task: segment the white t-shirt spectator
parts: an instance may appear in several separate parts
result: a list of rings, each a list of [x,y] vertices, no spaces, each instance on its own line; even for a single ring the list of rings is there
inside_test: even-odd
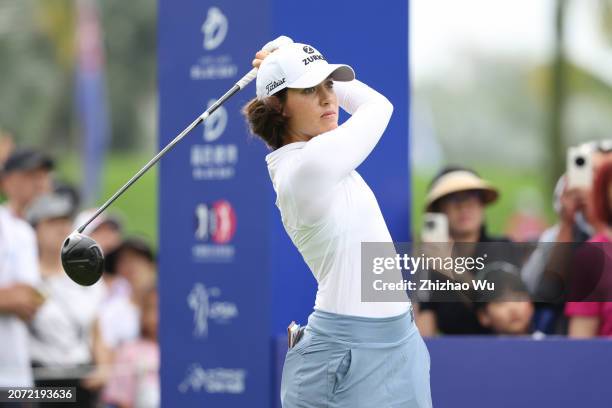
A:
[[[0,287],[7,287],[17,283],[27,284],[37,287],[40,282],[40,277],[38,265],[36,238],[33,230],[29,224],[13,215],[11,211],[5,206],[0,206]],[[0,314],[0,386],[31,386],[33,382],[28,345],[28,332],[26,324],[16,316]]]
[[[99,282],[92,286],[86,287],[76,284],[63,272],[43,279],[42,289],[47,298],[45,302],[38,311],[30,327],[31,360],[46,367],[68,367],[91,363],[91,336],[94,322],[98,315],[105,291],[103,283]]]
[[[131,290],[126,290],[121,283],[122,288],[120,291],[112,288],[107,288],[106,297],[99,314],[99,321],[101,334],[102,338],[106,345],[114,349],[123,343],[137,339],[140,334],[140,312],[138,306],[133,303],[130,298],[131,294]],[[115,288],[119,282],[128,282],[123,281],[119,281],[114,284]]]

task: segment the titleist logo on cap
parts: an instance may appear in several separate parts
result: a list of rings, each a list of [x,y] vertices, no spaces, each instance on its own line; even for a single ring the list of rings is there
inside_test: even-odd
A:
[[[274,80],[266,85],[267,94],[269,95],[271,91],[272,91],[276,88],[282,85],[286,82],[286,78],[282,78],[281,80],[277,81]]]

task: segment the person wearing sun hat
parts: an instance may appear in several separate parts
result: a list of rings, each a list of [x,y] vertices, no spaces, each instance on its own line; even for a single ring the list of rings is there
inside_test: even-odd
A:
[[[495,202],[499,196],[498,190],[474,171],[468,168],[456,166],[450,166],[441,170],[433,179],[429,186],[425,201],[425,211],[445,214],[448,220],[448,235],[451,242],[458,243],[472,243],[511,242],[506,237],[493,237],[487,233],[485,219],[485,207]],[[434,293],[431,298],[419,303],[419,311],[417,315],[417,324],[423,336],[432,336],[439,332],[446,334],[489,334],[489,330],[481,325],[473,308],[469,301],[457,294],[457,299],[453,299],[453,295],[445,295],[443,301],[436,298]],[[446,280],[445,276],[436,271],[431,271],[430,279]],[[498,254],[488,254],[491,260],[505,256]],[[503,250],[508,248],[497,247]]]
[[[427,194],[425,207],[428,212],[442,212],[448,217],[449,225],[449,235],[454,242],[482,242],[486,232],[484,228],[484,208],[498,199],[499,195],[498,190],[472,170],[460,167],[447,167],[438,173],[431,183]]]

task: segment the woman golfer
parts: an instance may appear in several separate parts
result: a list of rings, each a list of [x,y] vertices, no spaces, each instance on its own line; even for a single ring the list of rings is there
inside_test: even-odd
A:
[[[368,156],[384,132],[393,110],[391,103],[382,95],[357,80],[351,66],[329,64],[315,48],[305,44],[290,43],[281,46],[273,52],[259,51],[252,65],[259,67],[256,90],[258,96],[245,106],[244,111],[252,132],[261,137],[273,151],[266,158],[270,176],[277,195],[276,204],[280,210],[284,227],[318,282],[315,305],[302,338],[286,355],[282,378],[281,399],[284,408],[304,407],[397,408],[430,407],[429,353],[414,323],[410,302],[361,302],[361,242],[392,242],[391,237],[372,191],[355,170]],[[353,116],[338,127],[338,106]]]

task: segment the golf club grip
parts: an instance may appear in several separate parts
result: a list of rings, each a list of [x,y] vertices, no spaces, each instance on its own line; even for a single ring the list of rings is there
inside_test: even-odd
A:
[[[240,89],[244,89],[247,85],[255,79],[256,79],[258,71],[258,68],[254,68],[250,71],[239,80],[236,84],[237,85],[238,85]]]

